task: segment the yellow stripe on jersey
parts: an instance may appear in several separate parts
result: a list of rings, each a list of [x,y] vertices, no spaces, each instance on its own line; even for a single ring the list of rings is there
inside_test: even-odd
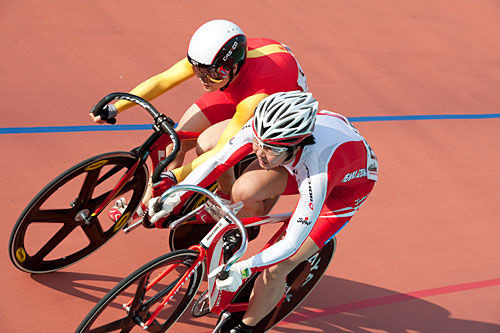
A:
[[[271,44],[259,48],[248,51],[247,56],[247,58],[256,58],[268,55],[275,53],[288,53],[288,51],[283,45],[279,44]]]

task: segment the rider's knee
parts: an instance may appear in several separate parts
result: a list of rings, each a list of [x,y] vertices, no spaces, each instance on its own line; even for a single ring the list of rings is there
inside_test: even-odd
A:
[[[242,181],[242,178],[238,178],[232,187],[231,194],[234,202],[242,201],[243,202],[253,202],[253,194],[250,190],[250,188],[249,183],[245,184],[245,181]]]
[[[216,144],[213,137],[209,137],[209,135],[206,131],[201,133],[197,140],[196,147],[196,153],[198,156],[214,148]]]

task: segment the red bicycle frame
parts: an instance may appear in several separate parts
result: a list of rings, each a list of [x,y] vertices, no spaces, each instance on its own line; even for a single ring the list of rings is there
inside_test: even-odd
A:
[[[165,306],[180,289],[189,278],[196,270],[203,260],[207,259],[207,276],[215,269],[224,264],[223,259],[222,236],[231,229],[237,228],[235,225],[230,223],[226,218],[222,218],[210,231],[202,240],[198,245],[191,246],[189,249],[198,252],[198,256],[193,264],[183,275],[170,291],[163,299],[146,322],[141,327],[146,328],[150,325]],[[216,285],[214,277],[208,279],[209,308],[211,312],[218,314],[225,310],[232,312],[245,311],[248,307],[248,302],[240,303],[231,303],[238,291],[232,292],[219,290]],[[281,227],[266,244],[263,249],[268,247],[278,240],[284,231],[291,216],[291,213],[286,213],[260,217],[256,217],[246,218],[241,220],[242,224],[247,227],[283,222]],[[147,285],[146,290],[150,289],[178,266],[177,263],[164,270]],[[133,300],[132,298],[129,302],[123,305],[124,309],[128,309]]]

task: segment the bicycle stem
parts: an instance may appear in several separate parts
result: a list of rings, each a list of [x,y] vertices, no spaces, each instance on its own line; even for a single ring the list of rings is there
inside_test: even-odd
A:
[[[248,237],[246,229],[242,222],[236,216],[229,207],[222,202],[215,194],[205,188],[194,185],[186,184],[179,184],[165,191],[158,200],[155,205],[160,207],[167,198],[174,193],[180,191],[191,191],[199,193],[206,196],[218,206],[224,214],[223,218],[228,218],[231,222],[235,224],[240,231],[242,236],[241,246],[232,256],[225,265],[219,275],[219,279],[223,280],[228,277],[228,272],[232,265],[240,259],[246,251],[248,243]]]

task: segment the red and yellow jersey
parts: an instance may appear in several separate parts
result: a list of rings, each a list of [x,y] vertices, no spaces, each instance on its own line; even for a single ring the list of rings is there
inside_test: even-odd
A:
[[[222,93],[226,99],[220,103],[227,103],[235,105],[231,120],[219,139],[217,146],[213,149],[200,156],[190,163],[173,171],[179,181],[184,179],[191,171],[208,158],[216,154],[243,126],[253,115],[255,109],[260,101],[267,96],[277,92],[297,90],[307,91],[307,85],[305,76],[296,59],[287,47],[282,44],[270,39],[249,39],[247,57],[240,71],[230,84]],[[201,105],[202,98],[198,106],[202,109],[209,109],[212,105]],[[213,108],[216,113],[217,108]]]
[[[183,179],[197,166],[208,158],[218,152],[223,145],[242,128],[245,123],[253,116],[255,108],[262,99],[271,94],[283,91],[299,90],[307,91],[306,79],[300,66],[288,47],[272,39],[254,38],[247,41],[248,48],[247,57],[238,74],[224,91],[217,92],[221,99],[214,98],[208,99],[204,102],[203,96],[197,103],[201,110],[210,109],[218,113],[218,102],[229,105],[229,109],[231,120],[219,139],[217,146],[213,149],[200,156],[190,163],[180,168],[172,170],[179,181]],[[147,80],[139,85],[130,92],[151,101],[155,98],[190,78],[194,76],[193,66],[184,58],[169,69]],[[134,104],[121,99],[115,105],[119,113]]]
[[[225,91],[229,98],[233,100],[237,105],[246,98],[258,94],[265,94],[269,95],[278,92],[296,90],[307,90],[305,83],[305,79],[299,83],[301,74],[301,70],[295,58],[285,46],[273,40],[267,39],[249,39],[247,57],[238,75]]]

